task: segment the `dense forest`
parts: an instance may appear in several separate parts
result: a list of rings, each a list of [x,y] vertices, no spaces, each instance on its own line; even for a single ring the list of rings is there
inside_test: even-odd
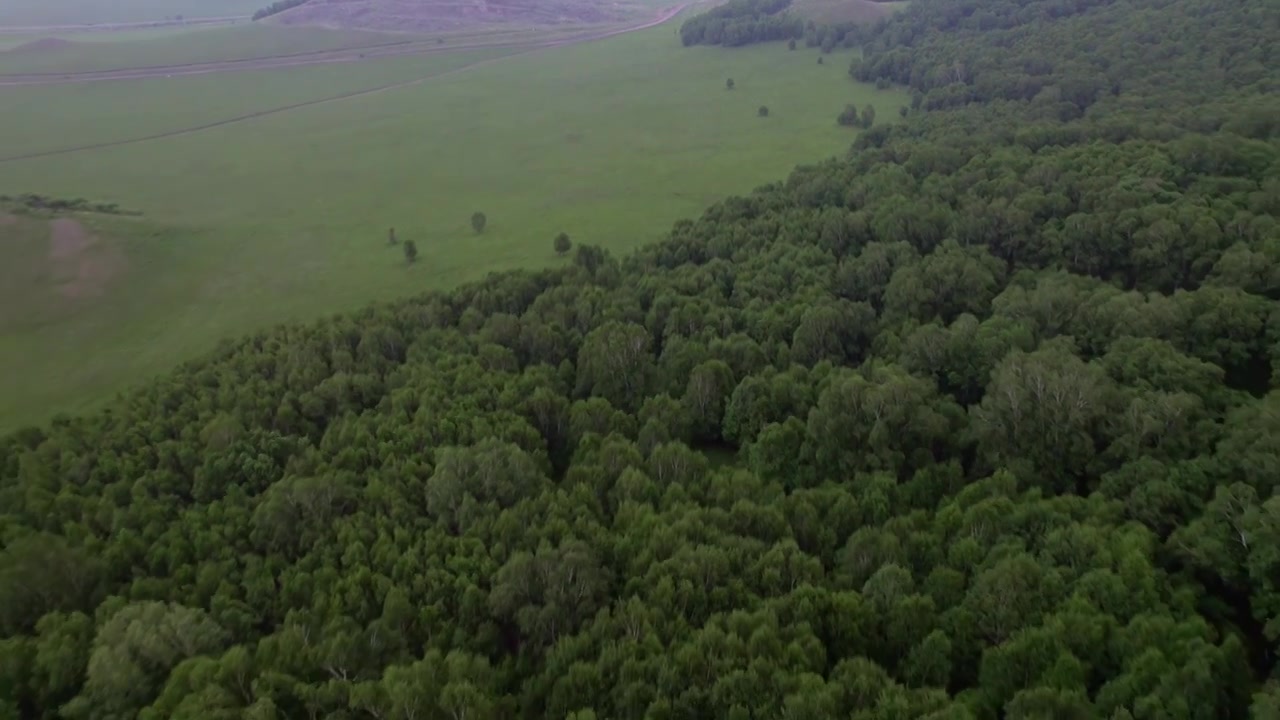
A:
[[[480,283],[233,341],[97,412],[0,439],[0,717],[93,719],[448,718],[1199,720],[1280,718],[1280,60],[1280,4],[1265,0],[919,0],[872,31],[853,76],[910,85],[916,96],[899,121],[864,130],[850,152],[677,224],[665,241],[622,259],[583,243],[562,269],[496,275]]]
[[[793,0],[729,0],[729,2],[688,20],[680,27],[680,34],[683,45],[688,46],[701,44],[735,46],[800,37],[806,32],[804,21],[785,12]]]
[[[852,48],[858,46],[862,41],[866,34],[865,26],[855,22],[818,24],[811,21],[806,24],[804,35],[805,44],[809,47],[819,47],[824,54],[832,52],[838,47]]]
[[[820,47],[823,53],[829,53],[838,47],[853,48],[872,34],[865,26],[857,22],[819,23],[789,13],[792,0],[730,0],[707,12],[690,19],[681,26],[680,33],[683,45],[719,45],[732,47],[791,39],[792,50],[796,39],[802,38],[808,47]]]
[[[252,17],[253,21],[260,20],[299,6],[310,0],[278,0],[255,12]]]

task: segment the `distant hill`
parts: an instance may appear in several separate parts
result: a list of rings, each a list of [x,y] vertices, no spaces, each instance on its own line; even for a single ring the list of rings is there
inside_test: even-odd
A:
[[[311,0],[305,4],[275,15],[270,23],[409,32],[432,32],[461,30],[480,27],[549,27],[616,23],[642,15],[647,11],[640,2],[605,2],[600,0],[435,0]]]

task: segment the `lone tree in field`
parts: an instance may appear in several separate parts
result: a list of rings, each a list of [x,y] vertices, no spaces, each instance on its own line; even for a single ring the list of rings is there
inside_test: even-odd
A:
[[[483,232],[487,223],[487,216],[482,212],[475,212],[471,217],[471,224],[475,232],[478,234]]]
[[[824,64],[824,60],[822,56],[819,56],[817,60],[817,64],[822,65]]]
[[[726,79],[726,89],[732,91],[735,87],[735,81],[731,78]]]
[[[875,120],[876,114],[875,108],[868,103],[863,110],[861,118],[861,124],[863,128],[870,128],[873,124]]]
[[[395,228],[393,227],[388,230],[388,244],[393,245],[397,244],[398,240]]]
[[[858,115],[856,107],[850,104],[846,106],[837,119],[839,125],[852,127],[858,125]]]
[[[758,116],[762,118],[768,117],[769,113],[769,108],[763,105],[758,108]]]
[[[788,41],[788,50],[792,51],[796,50],[797,46],[796,40],[793,38]]]
[[[412,240],[406,240],[403,245],[404,258],[409,265],[415,262],[418,254],[416,243]]]
[[[554,238],[554,249],[557,254],[562,256],[569,252],[573,246],[569,236],[565,233],[561,232]]]

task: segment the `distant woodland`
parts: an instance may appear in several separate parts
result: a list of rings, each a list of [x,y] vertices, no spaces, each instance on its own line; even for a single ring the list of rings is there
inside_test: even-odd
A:
[[[866,32],[852,78],[907,86],[915,96],[899,117],[862,130],[850,152],[678,223],[664,241],[621,259],[581,242],[561,269],[495,275],[480,283],[237,339],[94,412],[0,438],[0,717],[93,719],[446,718],[1197,720],[1280,718],[1280,60],[1275,0],[920,0]]]
[[[686,46],[701,44],[734,46],[800,37],[804,30],[804,21],[785,12],[793,0],[731,0],[728,2],[685,22],[680,29],[682,43]]]
[[[310,0],[278,0],[255,12],[252,17],[252,21],[257,21],[299,6],[304,4]]]
[[[681,26],[680,33],[683,45],[720,45],[730,47],[791,39],[793,50],[795,40],[802,39],[808,47],[820,47],[823,53],[829,53],[838,47],[852,48],[862,42],[872,32],[865,24],[856,22],[816,23],[789,12],[792,0],[732,0],[689,20]]]

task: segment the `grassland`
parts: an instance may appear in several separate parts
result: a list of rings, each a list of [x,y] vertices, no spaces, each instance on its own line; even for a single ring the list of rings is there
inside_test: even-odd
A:
[[[0,25],[36,26],[42,25],[122,23],[150,22],[180,15],[191,18],[250,15],[263,4],[260,0],[4,0],[0,5]]]
[[[160,26],[110,30],[98,30],[86,29],[70,31],[24,30],[20,31],[11,29],[7,33],[4,27],[0,25],[0,51],[18,49],[18,53],[0,57],[0,69],[8,61],[27,53],[22,47],[43,41],[47,43],[49,38],[66,43],[82,43],[95,46],[119,43],[132,43],[140,41],[191,35],[225,27],[220,25],[162,25]],[[240,22],[240,26],[248,26],[247,23]]]
[[[0,55],[0,74],[47,72],[74,72],[246,59],[404,42],[413,37],[349,30],[331,30],[316,28],[284,28],[244,22],[238,25],[208,29],[164,28],[153,30],[156,35],[126,42],[110,40],[113,35],[149,31],[106,31],[87,34],[67,34],[62,37],[72,43],[54,51],[36,49],[26,50],[19,48]]]
[[[305,3],[272,16],[268,22],[290,25],[312,25],[369,29],[382,31],[427,33],[520,27],[529,28],[548,28],[623,23],[640,18],[661,6],[661,0],[320,0]]]
[[[0,158],[160,134],[242,116],[264,110],[308,102],[368,88],[430,77],[512,52],[483,50],[418,57],[391,58],[379,61],[303,67],[280,71],[257,71],[87,84],[0,88],[0,93],[19,100],[0,109],[0,125],[7,131],[0,135]],[[237,146],[244,141],[234,133],[224,135],[230,147],[209,149],[214,157],[240,156]],[[129,162],[145,161],[167,147],[158,144],[128,153]],[[96,162],[96,156],[78,155],[71,158],[72,164]],[[112,190],[130,195],[144,190],[152,181],[135,188],[131,187]],[[279,156],[274,153],[268,160],[285,159],[294,150],[281,147]],[[64,177],[57,173],[46,181],[60,186]],[[28,188],[4,188],[12,194]],[[256,129],[245,127],[246,135]]]
[[[657,239],[679,218],[695,216],[717,198],[781,178],[796,163],[838,153],[854,136],[833,121],[845,103],[875,104],[881,118],[894,118],[903,96],[850,83],[840,53],[819,67],[815,52],[789,52],[778,43],[741,49],[680,48],[671,24],[613,39],[500,59],[498,51],[167,80],[2,89],[0,153],[157,133],[369,83],[435,75],[420,84],[347,101],[328,103],[173,138],[0,165],[0,176],[24,185],[0,190],[108,200],[145,213],[141,218],[91,216],[81,219],[113,259],[108,279],[71,299],[52,286],[47,223],[27,218],[0,226],[1,305],[10,309],[0,317],[0,429],[96,405],[116,392],[212,347],[219,339],[282,321],[300,320],[481,277],[489,271],[558,263],[550,242],[557,232],[620,252]],[[411,267],[384,240],[389,225],[417,243],[421,257]],[[490,228],[477,237],[467,224],[474,210],[486,211]],[[770,106],[769,118],[756,117],[759,105]],[[737,90],[723,90],[726,77],[735,78]]]

